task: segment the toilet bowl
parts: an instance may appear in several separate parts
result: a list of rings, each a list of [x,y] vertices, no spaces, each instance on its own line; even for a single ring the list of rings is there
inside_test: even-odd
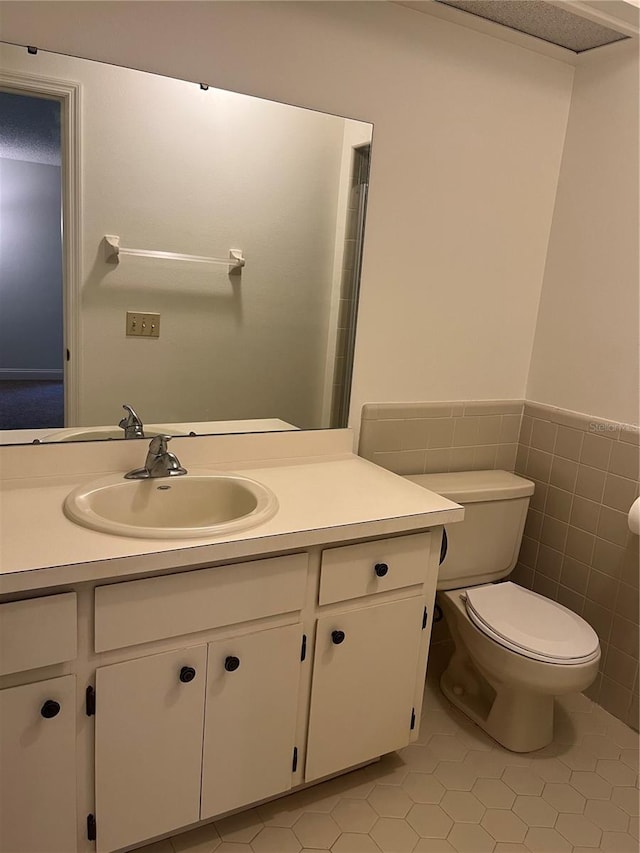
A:
[[[597,676],[600,654],[598,636],[585,620],[562,605],[508,581],[499,582],[509,574],[517,561],[529,500],[535,485],[507,471],[477,471],[430,475],[418,475],[407,478],[466,507],[464,521],[448,528],[448,550],[439,572],[437,600],[447,621],[456,648],[441,678],[441,688],[446,697],[504,747],[517,752],[529,752],[546,746],[553,738],[554,696],[586,689]]]

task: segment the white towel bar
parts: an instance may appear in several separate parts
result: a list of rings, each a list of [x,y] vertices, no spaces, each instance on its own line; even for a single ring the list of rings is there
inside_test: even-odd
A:
[[[239,273],[245,265],[245,260],[242,254],[242,250],[236,249],[230,249],[228,258],[217,258],[153,250],[128,248],[120,245],[120,237],[116,235],[104,235],[105,251],[105,260],[112,263],[118,263],[120,255],[128,255],[161,259],[216,264],[227,264],[229,273]]]

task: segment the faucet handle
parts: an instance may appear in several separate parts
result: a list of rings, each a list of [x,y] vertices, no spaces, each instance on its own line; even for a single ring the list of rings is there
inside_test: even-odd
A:
[[[171,439],[171,436],[158,434],[151,439],[149,447],[149,453],[157,455],[161,455],[167,453],[167,447],[168,443]]]
[[[188,473],[186,469],[182,466],[175,454],[167,450],[168,443],[171,439],[171,436],[163,435],[157,435],[151,440],[147,457],[147,461],[145,467],[148,471],[150,477],[184,475]]]

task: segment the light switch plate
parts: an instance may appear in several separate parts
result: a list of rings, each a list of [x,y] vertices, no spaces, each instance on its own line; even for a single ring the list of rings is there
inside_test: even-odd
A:
[[[160,314],[156,313],[142,312],[126,312],[126,336],[138,336],[158,338],[160,329]]]

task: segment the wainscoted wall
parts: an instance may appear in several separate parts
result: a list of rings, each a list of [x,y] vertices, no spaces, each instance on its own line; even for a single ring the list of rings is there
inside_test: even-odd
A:
[[[617,717],[638,729],[639,561],[638,538],[628,531],[627,512],[639,492],[638,428],[528,402],[524,409],[515,471],[536,482],[536,490],[531,502],[518,564],[512,575],[513,580],[563,604],[584,617],[599,634],[602,651],[600,674],[587,694]]]
[[[517,472],[537,484],[530,507],[519,560],[510,579],[568,607],[586,619],[599,634],[602,650],[600,673],[587,694],[613,714],[638,730],[639,559],[638,538],[628,532],[627,511],[640,492],[638,428],[538,404],[519,401],[451,402],[365,405],[363,409],[359,454],[398,474],[498,468]],[[434,626],[433,641],[438,658],[445,652],[449,636],[444,622]]]
[[[394,403],[363,406],[359,448],[360,455],[397,474],[409,474],[472,470],[501,469],[514,470],[523,405],[523,401],[498,400],[494,401],[459,401],[416,403]]]

